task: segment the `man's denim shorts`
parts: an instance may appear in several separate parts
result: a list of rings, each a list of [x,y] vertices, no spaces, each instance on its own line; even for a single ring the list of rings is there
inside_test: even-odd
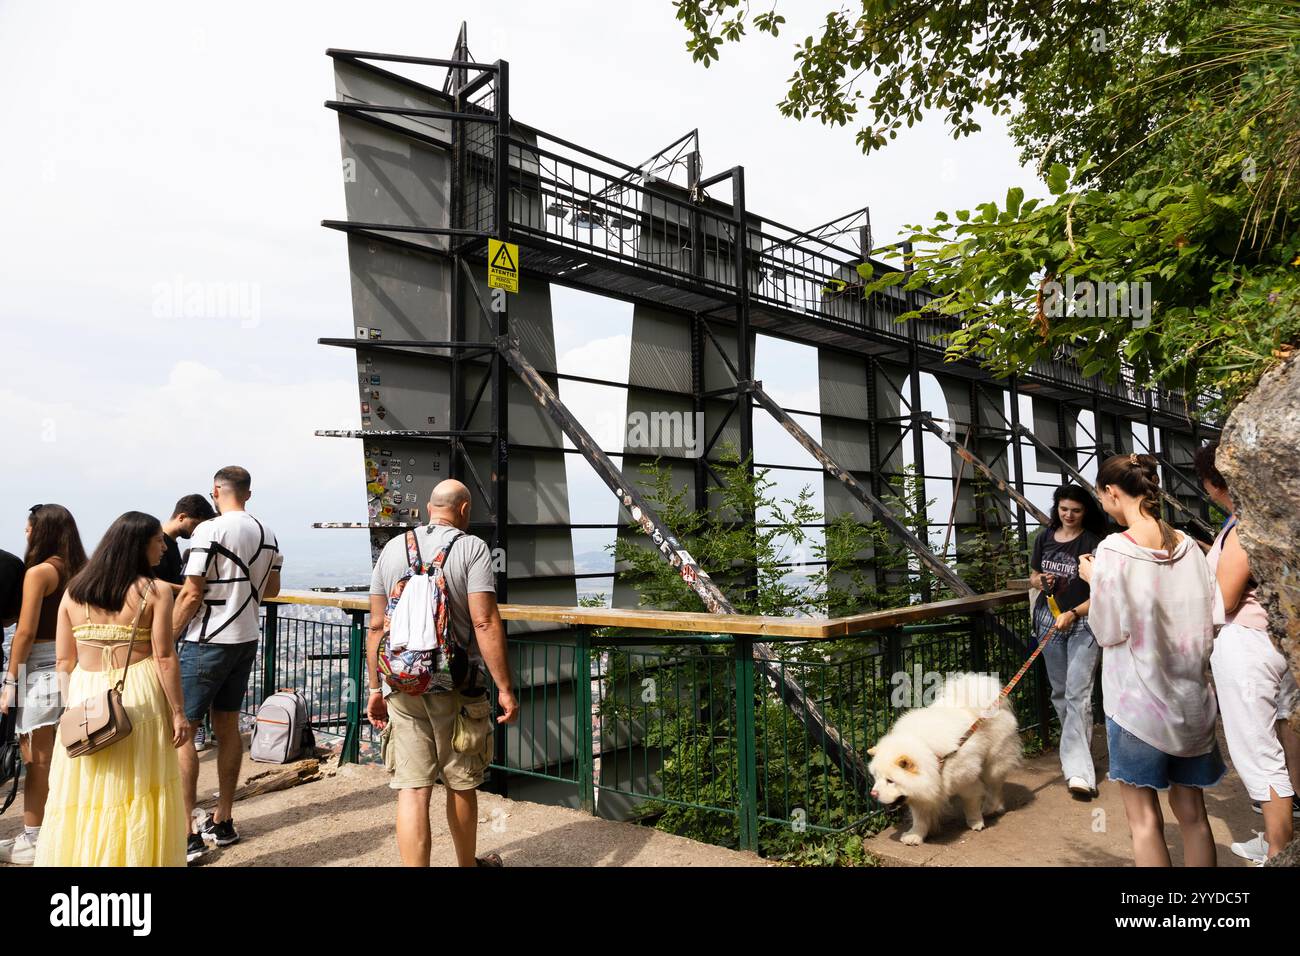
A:
[[[1168,755],[1133,735],[1107,716],[1106,721],[1109,756],[1109,780],[1162,791],[1168,790],[1171,784],[1202,788],[1212,787],[1218,784],[1227,771],[1216,742],[1211,752],[1193,757],[1182,757]]]
[[[236,644],[202,643],[182,640],[179,653],[182,686],[186,718],[193,723],[202,720],[210,709],[225,712],[237,712],[241,710],[248,687],[251,671],[256,657],[258,642],[252,641]]]

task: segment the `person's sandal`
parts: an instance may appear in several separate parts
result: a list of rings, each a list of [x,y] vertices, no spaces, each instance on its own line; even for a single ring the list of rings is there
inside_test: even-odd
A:
[[[476,857],[476,863],[478,867],[503,867],[504,865],[501,856],[497,853],[493,852],[481,857]]]

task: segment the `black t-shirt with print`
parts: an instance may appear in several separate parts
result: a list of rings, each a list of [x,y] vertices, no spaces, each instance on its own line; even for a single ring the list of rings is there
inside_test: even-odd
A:
[[[1033,570],[1056,575],[1055,587],[1051,592],[1062,612],[1076,606],[1089,598],[1090,590],[1089,585],[1079,577],[1078,571],[1080,555],[1093,553],[1102,538],[1085,530],[1072,540],[1065,542],[1055,541],[1055,531],[1045,527],[1036,538],[1030,566]]]

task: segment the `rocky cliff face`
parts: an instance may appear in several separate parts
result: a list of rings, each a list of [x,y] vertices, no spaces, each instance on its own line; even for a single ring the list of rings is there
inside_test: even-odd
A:
[[[1289,660],[1292,672],[1300,680],[1300,353],[1264,375],[1256,389],[1232,411],[1225,426],[1215,463],[1228,482],[1240,517],[1239,532],[1254,577],[1260,582],[1259,595],[1269,614],[1270,634]],[[1291,714],[1291,725],[1300,731],[1300,714]]]

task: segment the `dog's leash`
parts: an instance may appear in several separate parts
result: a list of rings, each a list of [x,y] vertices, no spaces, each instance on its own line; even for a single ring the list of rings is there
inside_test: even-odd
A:
[[[1002,700],[1007,698],[1035,661],[1057,630],[1055,623],[1053,623],[1037,646],[1008,684],[1002,688],[998,697],[991,706],[981,713],[959,739],[952,751],[938,758],[940,773],[946,761],[958,752],[963,745],[976,733],[984,721],[994,714]]]

